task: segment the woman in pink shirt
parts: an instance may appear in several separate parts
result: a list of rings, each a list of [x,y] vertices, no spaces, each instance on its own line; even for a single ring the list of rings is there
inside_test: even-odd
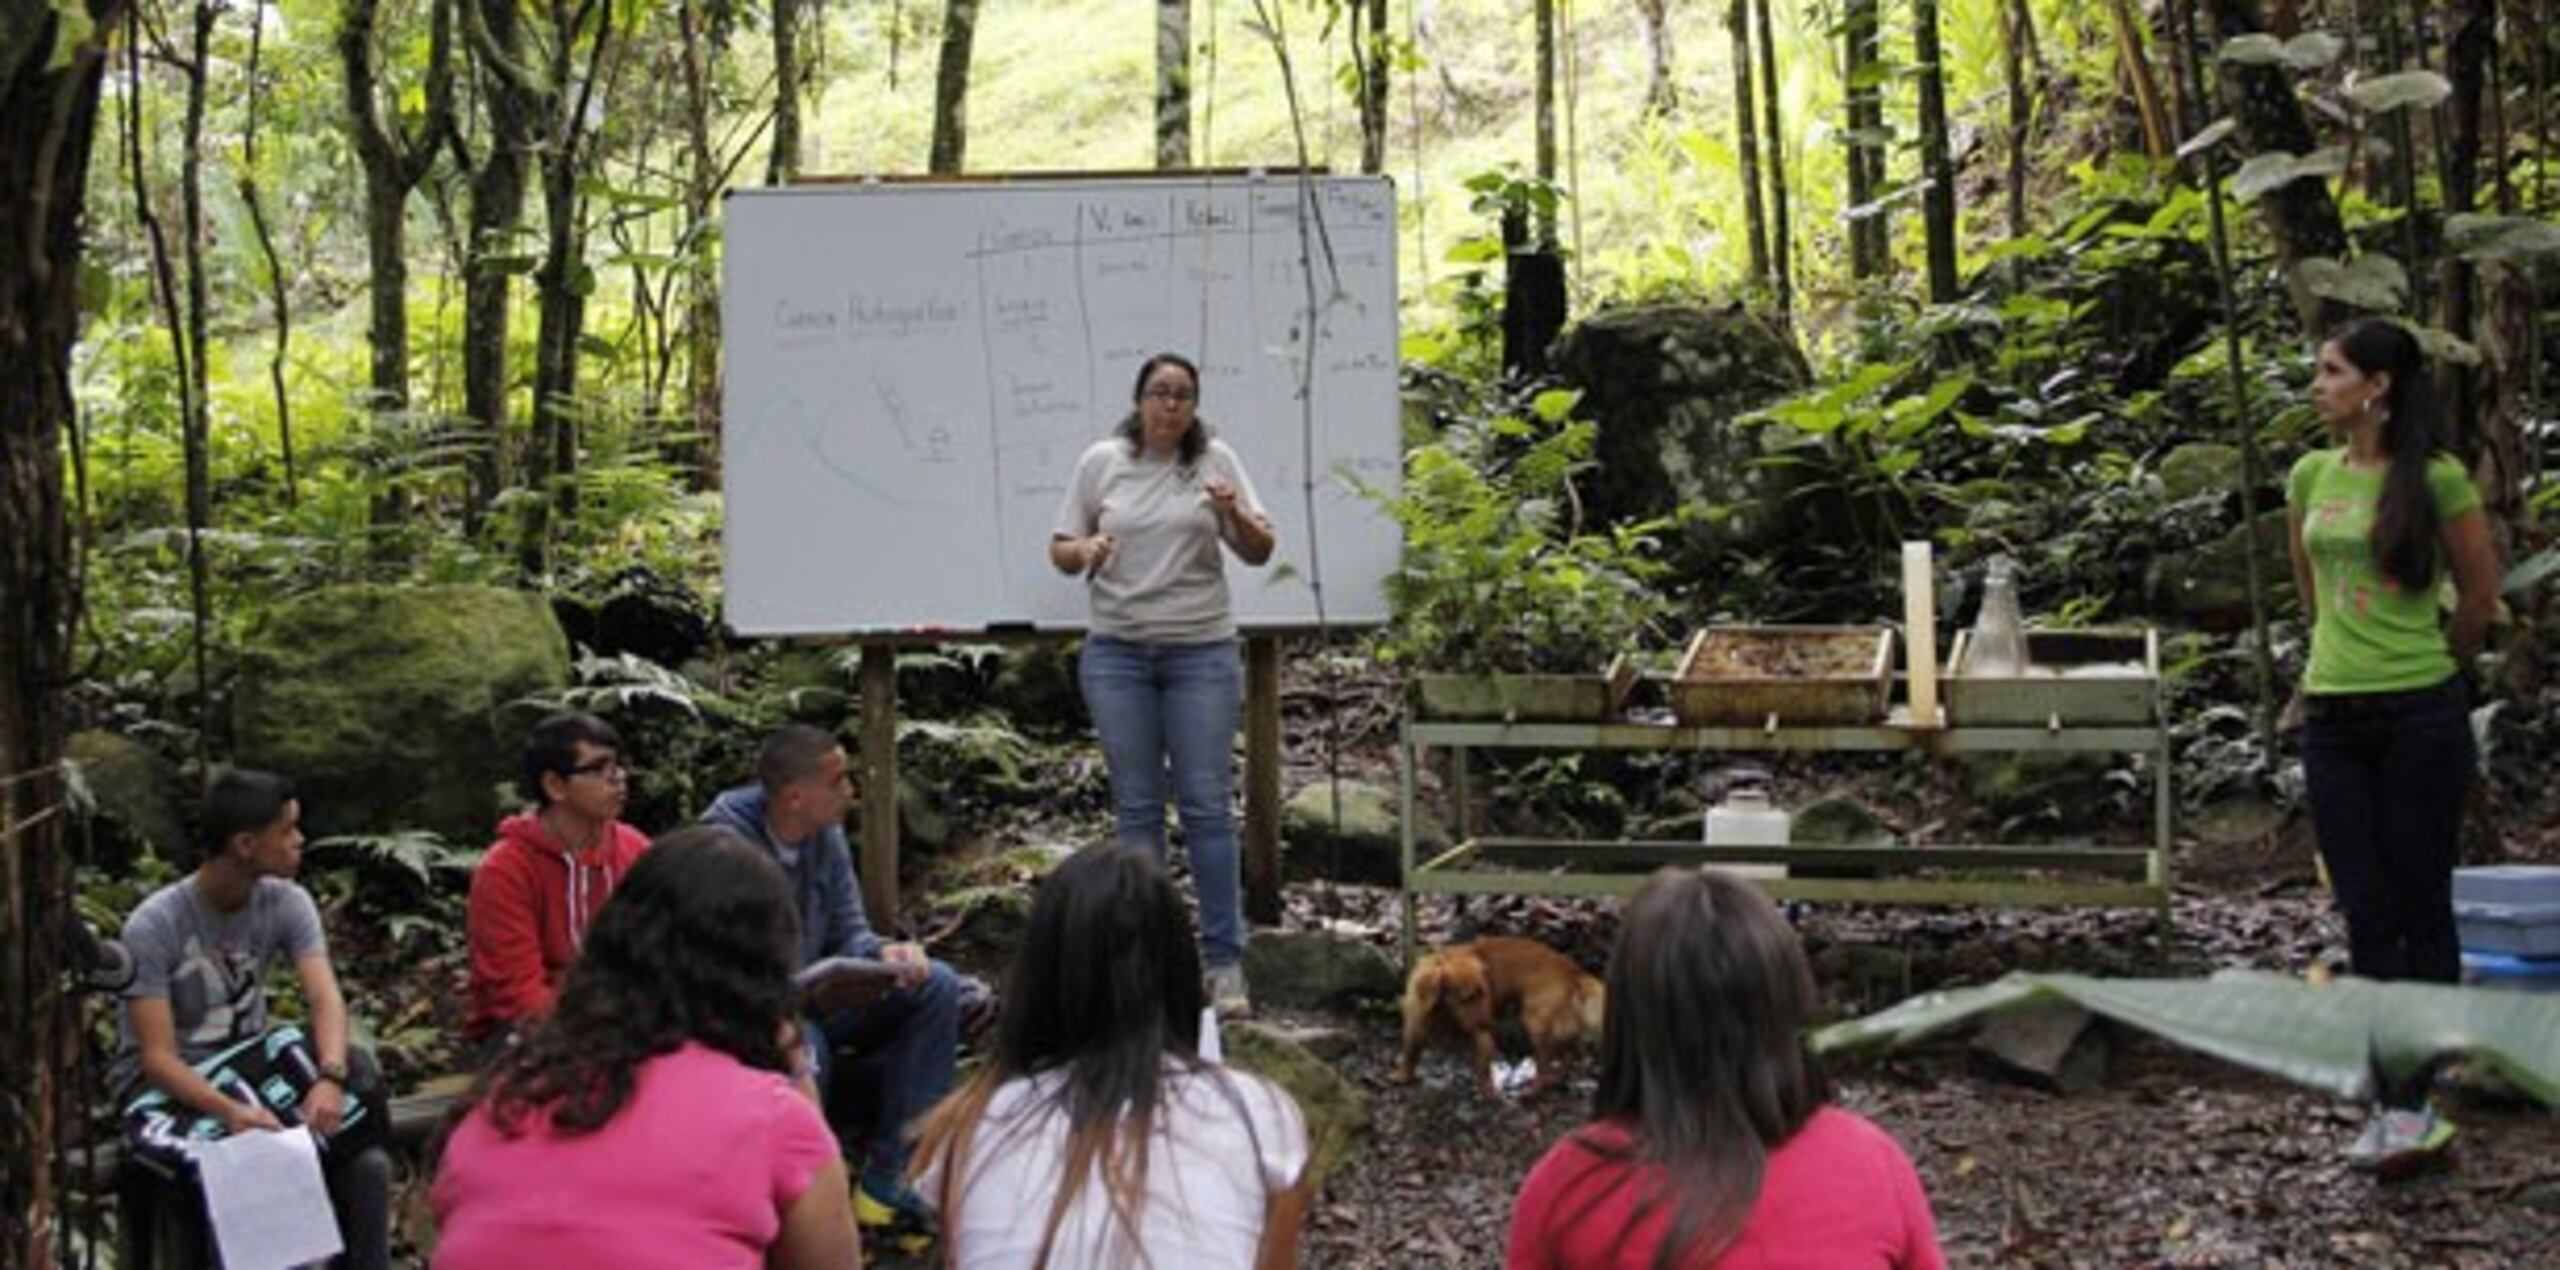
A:
[[[437,1270],[535,1266],[750,1270],[762,1266],[848,1270],[860,1263],[843,1164],[805,1072],[795,1069],[797,919],[790,888],[767,854],[723,827],[695,826],[669,833],[643,854],[596,920],[551,1014],[496,1061],[445,1144],[431,1196],[439,1227]]]
[[[1564,1138],[1533,1168],[1515,1204],[1507,1257],[1510,1270],[1688,1270],[1692,1267],[1888,1267],[1936,1270],[1944,1264],[1917,1171],[1894,1141],[1866,1119],[1831,1105],[1800,1039],[1816,1000],[1810,969],[1795,934],[1754,886],[1724,873],[1665,868],[1631,898],[1611,957],[1594,1121]]]

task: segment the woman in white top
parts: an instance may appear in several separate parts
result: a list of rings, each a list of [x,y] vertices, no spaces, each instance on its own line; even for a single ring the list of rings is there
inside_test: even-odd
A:
[[[1166,352],[1144,362],[1133,390],[1133,408],[1115,433],[1082,454],[1055,526],[1048,553],[1055,568],[1087,579],[1092,623],[1079,660],[1079,680],[1106,756],[1119,840],[1144,846],[1162,859],[1168,786],[1179,811],[1201,912],[1201,936],[1212,998],[1223,1015],[1249,1010],[1241,967],[1244,942],[1236,838],[1231,807],[1232,750],[1241,708],[1242,674],[1224,562],[1227,551],[1251,566],[1267,562],[1276,546],[1273,531],[1239,459],[1198,416],[1199,377],[1191,361]]]
[[[978,1270],[1149,1266],[1172,1270],[1291,1266],[1307,1202],[1308,1139],[1301,1114],[1288,1093],[1260,1078],[1197,1057],[1205,1003],[1195,944],[1183,900],[1151,853],[1110,843],[1086,849],[1060,865],[1036,892],[1025,937],[1008,975],[993,1053],[971,1079],[926,1117],[916,1157],[917,1187],[940,1208],[949,1266]]]

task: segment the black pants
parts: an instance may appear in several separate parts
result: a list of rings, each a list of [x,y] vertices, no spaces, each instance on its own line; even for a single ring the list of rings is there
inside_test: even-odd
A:
[[[2390,693],[2308,697],[2302,747],[2309,798],[2319,848],[2347,923],[2351,969],[2358,977],[2457,983],[2461,964],[2450,892],[2466,798],[2478,766],[2466,686],[2457,675],[2429,688]]]

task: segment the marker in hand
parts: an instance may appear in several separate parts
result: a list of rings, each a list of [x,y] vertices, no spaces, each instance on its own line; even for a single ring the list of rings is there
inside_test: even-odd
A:
[[[1087,539],[1087,552],[1084,575],[1088,581],[1094,580],[1116,550],[1116,539],[1112,534],[1098,533]]]
[[[1232,517],[1237,510],[1237,490],[1235,484],[1225,477],[1212,475],[1206,478],[1203,484],[1205,501],[1221,519]]]

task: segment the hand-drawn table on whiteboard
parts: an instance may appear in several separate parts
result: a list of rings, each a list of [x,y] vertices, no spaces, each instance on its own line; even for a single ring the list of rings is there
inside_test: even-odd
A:
[[[1159,350],[1189,355],[1202,368],[1201,414],[1238,453],[1274,523],[1279,546],[1265,568],[1230,567],[1230,585],[1247,648],[1246,872],[1249,904],[1277,900],[1277,651],[1270,632],[1386,620],[1385,582],[1402,554],[1398,527],[1365,489],[1391,494],[1401,488],[1394,194],[1386,179],[1275,173],[945,182],[831,183],[736,191],[724,206],[724,617],[741,634],[860,637],[866,787],[863,878],[875,911],[895,914],[894,647],[975,632],[1081,630],[1088,612],[1081,582],[1049,567],[1046,546],[1077,457],[1129,412],[1137,365]]]
[[[1202,368],[1202,415],[1239,454],[1275,523],[1279,544],[1271,565],[1229,573],[1240,622],[1250,630],[1315,625],[1319,580],[1329,623],[1374,624],[1385,620],[1384,583],[1402,548],[1393,520],[1357,484],[1392,492],[1400,484],[1394,200],[1384,178],[1268,176],[824,185],[738,191],[727,201],[724,252],[726,618],[750,634],[822,634],[1014,626],[1081,629],[1088,611],[1081,582],[1049,567],[1047,542],[1078,455],[1128,414],[1137,365],[1158,350],[1190,355]]]

